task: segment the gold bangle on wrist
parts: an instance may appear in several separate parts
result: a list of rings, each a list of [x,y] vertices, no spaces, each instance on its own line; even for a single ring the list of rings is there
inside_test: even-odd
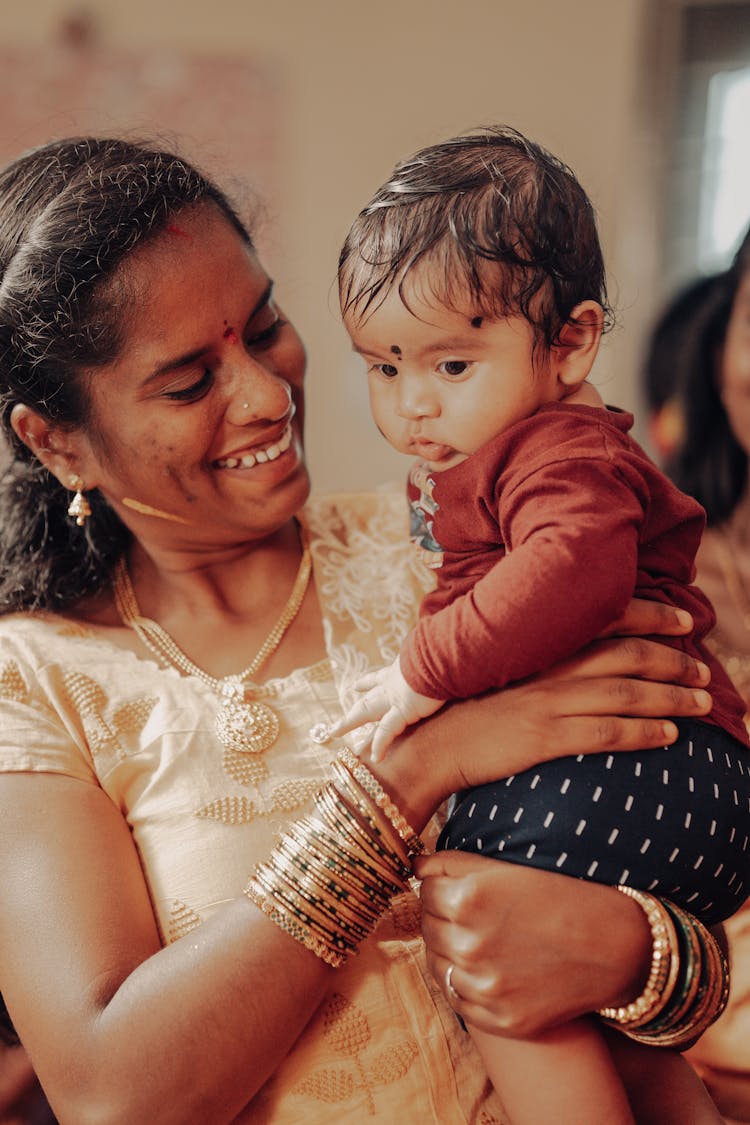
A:
[[[678,1049],[688,1046],[716,1020],[726,1006],[729,989],[729,965],[716,939],[698,919],[669,900],[660,900],[647,893],[619,885],[618,890],[637,901],[646,915],[652,934],[652,960],[647,983],[642,994],[627,1006],[602,1008],[598,1013],[606,1022],[634,1040],[651,1046]]]
[[[388,795],[373,773],[356,756],[347,746],[339,752],[339,761],[361,787],[372,799],[385,816],[405,845],[409,856],[417,855],[424,851],[424,843]]]
[[[679,964],[677,937],[674,925],[666,908],[655,896],[625,885],[617,885],[616,890],[636,901],[643,911],[650,926],[652,946],[650,967],[646,983],[642,992],[636,999],[625,1005],[600,1009],[597,1014],[607,1022],[619,1026],[622,1031],[627,1027],[634,1029],[657,1016],[668,1003],[675,986]]]
[[[409,845],[404,842],[412,831],[392,804],[384,822],[377,814],[377,796],[369,792],[361,782],[350,779],[343,766],[338,777],[316,795],[311,813],[290,826],[265,862],[258,864],[243,893],[277,925],[329,965],[339,968],[375,928],[394,895],[406,892],[411,869],[408,860]],[[396,837],[384,828],[398,824],[403,821]]]

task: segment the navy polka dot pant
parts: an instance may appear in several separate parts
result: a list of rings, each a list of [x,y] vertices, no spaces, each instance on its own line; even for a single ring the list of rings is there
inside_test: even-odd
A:
[[[624,884],[668,898],[711,925],[734,914],[750,894],[750,751],[725,731],[699,720],[677,720],[681,736],[676,744],[661,749],[576,756],[554,760],[519,774],[464,791],[454,798],[451,814],[438,842],[438,849],[459,849],[611,885]]]

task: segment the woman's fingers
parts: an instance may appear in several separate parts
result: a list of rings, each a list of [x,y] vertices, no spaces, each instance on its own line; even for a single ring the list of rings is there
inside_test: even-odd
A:
[[[630,677],[661,682],[667,684],[706,686],[711,678],[708,666],[682,650],[661,642],[633,636],[595,641],[580,652],[552,668],[545,676],[555,679],[566,679],[578,676],[595,677],[599,676]]]
[[[630,635],[647,636],[651,634],[668,636],[689,634],[694,627],[693,619],[687,611],[656,601],[633,598],[621,618],[614,622],[602,632],[602,636],[626,636]]]
[[[414,867],[422,882],[423,928],[430,970],[454,1009],[470,1024],[501,1035],[524,1036],[637,993],[650,948],[648,929],[635,905],[608,887],[467,853],[446,851],[419,858]],[[594,933],[604,918],[614,928],[608,942],[581,941],[582,935]]]

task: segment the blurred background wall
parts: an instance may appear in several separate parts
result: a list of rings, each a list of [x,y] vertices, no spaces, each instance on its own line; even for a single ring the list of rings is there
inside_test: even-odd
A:
[[[383,0],[370,4],[352,0],[92,0],[80,7],[57,0],[3,0],[0,16],[0,106],[20,97],[24,111],[0,113],[0,154],[5,159],[41,139],[86,128],[166,134],[233,189],[243,182],[265,197],[259,240],[282,304],[301,332],[309,351],[308,445],[314,481],[319,489],[365,486],[403,474],[404,464],[376,434],[369,419],[363,373],[340,326],[334,284],[337,253],[350,221],[398,159],[423,145],[478,124],[506,121],[541,142],[570,163],[592,198],[598,213],[618,326],[607,339],[594,375],[605,400],[638,410],[640,364],[644,338],[670,288],[700,266],[698,248],[683,233],[695,223],[700,200],[687,198],[704,153],[690,132],[704,102],[686,118],[686,77],[693,66],[707,82],[702,44],[721,13],[730,10],[721,51],[732,54],[748,28],[748,4],[694,4],[684,0]],[[142,96],[144,73],[137,60],[149,59],[149,74],[181,70],[176,105]],[[87,67],[117,83],[116,106],[96,94],[96,82],[75,83]],[[64,94],[53,97],[41,70],[64,66],[71,77]],[[688,204],[682,227],[674,221],[677,198]],[[708,8],[708,19],[695,36],[695,19]],[[742,52],[726,66],[749,66]]]

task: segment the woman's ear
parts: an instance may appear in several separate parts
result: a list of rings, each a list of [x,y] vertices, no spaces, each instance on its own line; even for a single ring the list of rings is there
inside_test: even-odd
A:
[[[12,428],[17,436],[66,489],[72,488],[72,481],[78,477],[77,460],[72,433],[55,426],[25,404],[16,404],[11,411],[10,420]]]
[[[587,300],[575,306],[560,332],[558,340],[552,349],[552,361],[559,381],[563,386],[565,394],[569,394],[583,383],[590,373],[598,352],[603,330],[603,310],[597,301]]]

